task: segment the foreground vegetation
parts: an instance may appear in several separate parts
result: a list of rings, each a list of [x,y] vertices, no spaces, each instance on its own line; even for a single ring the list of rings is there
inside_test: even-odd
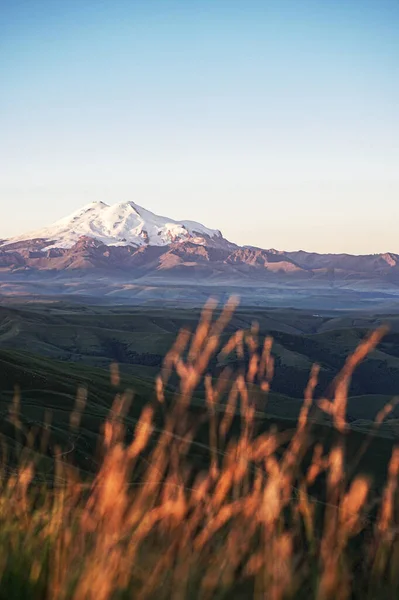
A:
[[[28,427],[21,416],[18,393],[13,399],[8,416],[17,443],[2,445],[0,508],[0,598],[100,600],[131,598],[150,599],[265,598],[366,599],[399,597],[399,568],[398,503],[399,449],[395,447],[385,462],[377,465],[379,479],[362,469],[373,438],[396,405],[394,400],[379,411],[369,432],[354,447],[347,417],[348,390],[354,371],[386,334],[384,327],[374,330],[348,358],[340,374],[331,382],[329,397],[315,398],[320,368],[313,365],[296,425],[273,426],[264,419],[274,368],[271,337],[261,341],[257,325],[233,333],[227,340],[224,334],[235,310],[232,302],[215,318],[209,302],[194,334],[182,329],[166,358],[155,384],[154,401],[143,408],[131,433],[131,406],[136,401],[131,391],[116,393],[113,405],[104,423],[94,476],[78,466],[76,450],[88,392],[82,387],[69,420],[69,435],[64,444],[52,445],[49,423]],[[209,374],[208,365],[216,358],[225,366],[217,376]],[[205,408],[192,403],[201,385],[205,391]],[[117,390],[120,386],[120,370],[113,364],[110,379]],[[170,389],[177,389],[171,400]],[[224,360],[235,355],[238,360]]]

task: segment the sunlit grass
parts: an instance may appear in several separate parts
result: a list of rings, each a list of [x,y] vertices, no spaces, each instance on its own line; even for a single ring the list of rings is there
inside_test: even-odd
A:
[[[19,395],[15,397],[8,416],[23,444],[12,449],[2,444],[0,507],[0,598],[103,600],[118,598],[161,599],[230,598],[300,599],[395,598],[399,593],[398,482],[399,450],[394,447],[382,496],[376,495],[371,478],[357,471],[360,454],[348,458],[346,441],[350,431],[346,418],[347,395],[353,371],[385,334],[384,327],[375,331],[357,347],[333,383],[333,397],[315,400],[319,368],[313,366],[295,429],[283,432],[274,427],[259,429],[258,415],[265,412],[274,370],[272,339],[260,340],[256,322],[250,330],[237,332],[226,342],[223,334],[236,306],[232,300],[215,319],[213,301],[207,304],[195,333],[183,330],[168,353],[154,387],[154,401],[144,407],[131,437],[124,426],[134,394],[118,394],[104,424],[100,462],[92,479],[75,466],[73,448],[54,448],[50,477],[40,478],[42,454],[48,446],[49,429],[25,430],[20,418]],[[208,374],[209,362],[233,353],[250,356],[235,372],[227,366],[216,380]],[[334,433],[333,443],[313,439],[315,406],[329,416]],[[70,432],[77,435],[86,400],[85,390],[80,390],[70,421]],[[191,401],[199,385],[204,385],[206,400],[203,410],[191,410]],[[372,435],[392,411],[394,401],[376,416]],[[172,379],[178,381],[173,403],[165,392]],[[119,385],[118,365],[111,365],[112,384]],[[197,433],[206,427],[206,440]],[[240,427],[232,427],[239,414]],[[367,450],[367,440],[359,452]]]

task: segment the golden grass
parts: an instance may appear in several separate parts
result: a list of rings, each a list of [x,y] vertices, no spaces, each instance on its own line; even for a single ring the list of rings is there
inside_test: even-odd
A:
[[[349,429],[346,419],[347,394],[355,367],[374,349],[385,332],[385,327],[374,331],[351,355],[333,384],[333,398],[314,399],[319,370],[316,364],[312,370],[297,425],[293,432],[259,429],[257,415],[271,385],[274,369],[271,338],[261,341],[255,322],[250,330],[238,332],[221,348],[221,336],[235,309],[235,299],[214,319],[215,302],[207,303],[196,332],[182,331],[165,359],[163,368],[155,383],[156,402],[143,408],[132,439],[127,441],[124,420],[133,401],[133,394],[117,395],[103,429],[103,459],[91,483],[83,480],[73,461],[73,455],[57,448],[54,458],[54,478],[51,485],[40,486],[35,482],[36,458],[33,430],[16,469],[7,468],[7,448],[3,447],[0,498],[0,598],[107,600],[115,598],[160,599],[260,598],[279,600],[287,598],[313,598],[320,600],[399,597],[398,483],[399,449],[394,447],[382,499],[375,498],[370,478],[358,473],[351,478],[347,470],[346,441]],[[334,442],[327,447],[322,440],[312,446],[312,411],[316,405],[330,415],[336,432]],[[233,352],[248,357],[246,370],[224,370],[216,381],[208,372],[209,361]],[[208,427],[208,457],[203,453],[201,467],[195,462],[197,433],[206,422]],[[80,390],[70,422],[71,430],[77,431],[86,400],[86,390]],[[206,402],[203,413],[190,411],[190,402],[201,381],[205,386]],[[10,421],[21,431],[19,392],[10,409]],[[173,374],[180,381],[173,403],[166,401],[166,388]],[[388,416],[393,404],[376,416],[375,428]],[[120,380],[117,364],[111,367],[111,381],[116,385]],[[158,414],[164,415],[161,429],[156,424]],[[232,429],[239,413],[240,429]],[[370,517],[373,507],[377,507],[375,521]]]

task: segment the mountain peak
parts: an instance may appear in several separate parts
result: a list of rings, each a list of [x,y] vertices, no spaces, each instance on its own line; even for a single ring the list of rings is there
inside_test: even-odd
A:
[[[127,201],[109,205],[101,201],[94,201],[84,206],[70,215],[57,221],[48,227],[22,235],[6,241],[3,245],[36,239],[44,240],[49,243],[43,249],[59,248],[68,249],[73,247],[80,238],[92,238],[108,246],[125,246],[129,245],[137,247],[145,245],[163,246],[174,242],[189,241],[201,245],[212,243],[224,243],[229,244],[223,237],[220,231],[210,229],[199,223],[191,221],[180,221],[157,215],[132,201]]]

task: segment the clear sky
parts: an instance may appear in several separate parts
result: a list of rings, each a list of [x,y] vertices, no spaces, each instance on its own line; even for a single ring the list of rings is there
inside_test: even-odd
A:
[[[362,253],[399,250],[399,0],[0,0],[0,239],[45,225],[96,199],[109,203],[132,200],[155,212],[174,218],[192,219],[222,230],[226,237],[238,243],[285,249]]]

